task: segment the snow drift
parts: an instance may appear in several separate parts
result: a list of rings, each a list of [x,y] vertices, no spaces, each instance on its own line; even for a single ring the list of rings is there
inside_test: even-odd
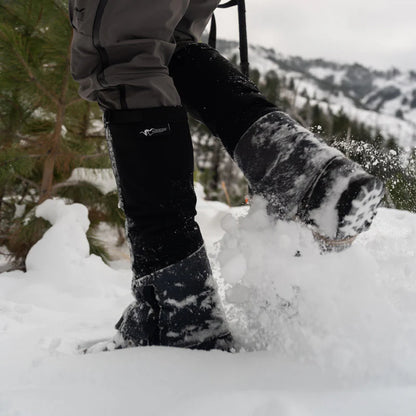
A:
[[[127,269],[115,270],[104,264],[98,257],[90,255],[85,233],[88,227],[87,210],[78,204],[67,206],[60,200],[46,201],[36,213],[54,224],[28,255],[27,273],[15,272],[0,274],[0,416],[110,415],[128,413],[156,415],[168,414],[177,415],[272,415],[414,415],[416,411],[416,259],[416,215],[404,212],[382,209],[370,231],[361,236],[350,250],[337,254],[321,255],[308,230],[296,224],[281,223],[272,224],[265,214],[262,201],[255,201],[247,215],[247,209],[231,209],[220,203],[208,202],[200,198],[198,205],[198,220],[203,230],[232,328],[244,352],[233,354],[150,347],[79,356],[76,348],[81,342],[112,336],[114,324],[125,306],[130,302],[130,273]]]

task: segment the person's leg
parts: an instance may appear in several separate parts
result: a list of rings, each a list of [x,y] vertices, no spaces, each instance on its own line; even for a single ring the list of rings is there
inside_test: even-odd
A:
[[[105,111],[105,116],[108,142],[121,200],[126,217],[127,234],[130,245],[134,276],[132,288],[137,301],[128,307],[116,327],[122,335],[134,345],[160,345],[208,349],[229,347],[229,332],[223,315],[199,228],[194,218],[196,198],[193,187],[193,151],[186,113],[181,107],[160,107],[150,109]]]
[[[344,244],[369,227],[383,195],[383,185],[379,180],[368,174],[357,164],[349,160],[340,152],[326,145],[272,104],[261,94],[255,85],[214,49],[204,44],[192,42],[180,42],[170,62],[170,72],[187,110],[204,123],[219,137],[228,151],[240,167],[247,178],[253,194],[260,195],[267,200],[269,213],[275,217],[287,220],[298,218],[311,226],[318,235],[329,244]]]
[[[96,100],[104,110],[106,135],[121,201],[126,217],[127,236],[130,245],[134,276],[132,287],[136,301],[127,308],[117,325],[119,333],[112,344],[101,345],[103,349],[133,345],[161,345],[196,348],[230,348],[231,339],[219,302],[200,231],[194,219],[196,198],[193,187],[193,162],[192,143],[187,122],[187,117],[167,69],[168,62],[174,50],[173,31],[187,10],[189,0],[159,0],[150,3],[144,0],[121,0],[110,2],[103,0],[71,0],[70,9],[74,31],[72,62],[73,75],[80,84],[80,94],[87,99]]]

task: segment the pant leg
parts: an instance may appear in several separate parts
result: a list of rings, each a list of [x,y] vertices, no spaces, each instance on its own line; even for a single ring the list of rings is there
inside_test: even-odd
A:
[[[180,105],[180,99],[168,72],[167,65],[175,48],[173,37],[174,30],[186,11],[190,0],[159,0],[155,1],[139,0],[70,0],[70,10],[71,22],[74,30],[71,65],[73,77],[80,85],[79,93],[83,98],[98,102],[102,108],[111,109],[142,108]]]
[[[182,103],[167,68],[175,47],[175,37],[181,40],[195,40],[199,38],[219,0],[159,0],[155,1],[137,0],[69,0],[70,18],[74,30],[71,65],[73,78],[80,84],[79,94],[86,99],[98,102],[103,109],[147,108],[165,106],[178,106]]]

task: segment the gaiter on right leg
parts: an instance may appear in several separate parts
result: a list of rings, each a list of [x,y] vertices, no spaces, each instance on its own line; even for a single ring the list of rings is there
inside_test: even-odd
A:
[[[135,345],[159,345],[206,349],[217,348],[229,350],[232,342],[220,303],[200,231],[194,219],[196,198],[193,187],[193,157],[192,144],[185,111],[179,107],[161,107],[142,110],[105,111],[105,119],[109,148],[121,200],[126,217],[126,228],[133,265],[133,281],[132,288],[136,301],[127,308],[116,326],[126,342]]]

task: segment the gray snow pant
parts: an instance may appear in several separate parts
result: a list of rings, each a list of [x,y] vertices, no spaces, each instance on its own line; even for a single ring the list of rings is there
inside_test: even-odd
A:
[[[92,101],[97,101],[103,109],[136,109],[165,106],[180,106],[181,101],[167,67],[178,42],[198,41],[212,14],[220,0],[69,0],[69,10],[71,23],[74,29],[72,48],[71,68],[73,77],[80,85],[79,92],[82,98]]]

